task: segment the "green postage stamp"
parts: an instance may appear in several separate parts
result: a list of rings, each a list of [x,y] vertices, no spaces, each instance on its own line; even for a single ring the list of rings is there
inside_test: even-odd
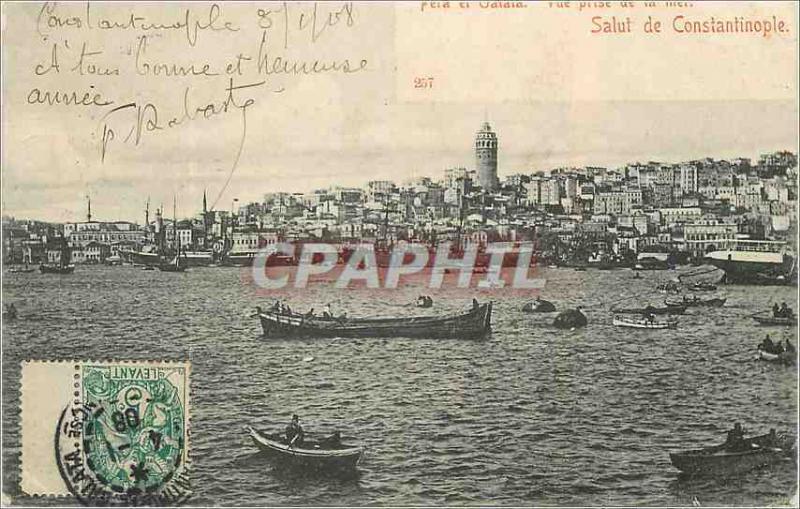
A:
[[[22,368],[22,446],[21,479],[23,491],[31,495],[71,495],[88,504],[105,504],[113,501],[165,505],[171,505],[188,497],[190,490],[188,471],[189,381],[190,365],[186,363],[155,362],[25,362]]]

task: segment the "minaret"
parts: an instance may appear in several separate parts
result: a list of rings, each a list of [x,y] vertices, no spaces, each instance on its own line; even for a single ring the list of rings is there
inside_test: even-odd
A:
[[[489,122],[484,122],[481,128],[476,134],[475,143],[476,171],[480,186],[486,191],[491,192],[496,191],[499,186],[497,171],[497,162],[498,142],[496,134],[492,130]]]
[[[204,188],[203,201],[203,211],[204,217],[207,212],[207,202],[206,191]]]
[[[87,202],[88,206],[87,215],[87,222],[91,222],[92,215],[91,212],[91,200],[90,196],[87,195]]]

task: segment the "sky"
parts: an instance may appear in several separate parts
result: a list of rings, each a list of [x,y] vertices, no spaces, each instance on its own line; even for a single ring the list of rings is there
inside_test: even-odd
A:
[[[402,181],[421,176],[441,178],[445,167],[474,167],[472,139],[486,118],[499,136],[499,174],[528,173],[563,166],[617,166],[636,161],[676,162],[703,157],[752,157],[774,150],[797,150],[798,126],[796,35],[764,41],[748,38],[677,42],[668,48],[644,40],[645,50],[627,49],[624,58],[607,58],[628,41],[591,39],[583,30],[586,19],[579,13],[564,19],[564,31],[548,33],[546,16],[565,16],[542,10],[528,20],[534,30],[520,30],[510,17],[470,19],[416,13],[413,9],[355,4],[353,27],[340,23],[315,36],[303,31],[261,30],[247,6],[225,7],[224,18],[237,24],[238,31],[201,32],[192,46],[179,31],[152,36],[138,62],[209,63],[218,70],[240,53],[306,61],[367,61],[364,71],[297,76],[258,73],[253,59],[235,84],[264,83],[237,93],[237,101],[254,100],[244,113],[236,108],[208,119],[199,118],[153,133],[144,129],[138,145],[121,140],[137,124],[133,108],[109,115],[111,108],[130,102],[154,105],[161,123],[182,113],[184,93],[192,107],[225,100],[228,76],[181,78],[137,74],[137,32],[50,28],[42,22],[41,4],[3,5],[2,214],[58,222],[83,220],[90,195],[94,220],[143,220],[146,200],[170,210],[175,195],[181,218],[200,211],[204,189],[217,209],[230,209],[232,201],[259,201],[266,192],[306,192],[335,185],[363,186],[371,179]],[[96,7],[93,23],[104,16],[124,19],[129,12],[159,20],[179,18],[188,9],[200,19],[208,13],[201,4],[169,6]],[[29,104],[31,91],[98,92],[114,104],[103,107]],[[104,52],[91,61],[120,69],[121,75],[100,77],[68,70],[77,64],[80,45]],[[53,43],[58,46],[60,71],[36,75],[36,65],[50,64]],[[433,91],[418,90],[408,84],[417,76],[435,76]],[[80,16],[83,4],[73,4],[44,16]],[[563,47],[565,41],[573,43],[564,59],[554,58],[547,44]],[[302,4],[286,13],[291,25],[309,12]],[[796,14],[780,5],[774,8],[796,27]],[[115,134],[102,156],[103,136],[110,128]],[[535,38],[511,51],[508,44],[527,37]],[[657,47],[662,60],[652,58]]]

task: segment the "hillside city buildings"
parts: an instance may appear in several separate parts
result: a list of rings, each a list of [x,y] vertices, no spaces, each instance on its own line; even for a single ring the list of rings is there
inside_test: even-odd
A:
[[[498,179],[499,138],[486,121],[474,136],[474,168],[456,167],[443,169],[436,178],[422,177],[400,183],[387,180],[368,181],[361,187],[333,186],[307,193],[267,192],[259,201],[232,206],[232,211],[209,210],[203,196],[203,209],[195,217],[176,221],[164,216],[163,207],[147,213],[143,226],[129,221],[93,221],[89,205],[86,221],[62,224],[48,224],[32,220],[3,219],[3,258],[6,263],[39,263],[58,259],[61,234],[68,240],[75,263],[99,263],[117,258],[120,252],[158,249],[213,252],[217,258],[230,254],[251,253],[270,243],[314,240],[347,244],[363,242],[392,244],[399,242],[437,243],[446,240],[462,243],[533,240],[540,256],[560,261],[601,256],[624,257],[647,251],[682,253],[688,257],[699,257],[711,250],[726,249],[738,239],[792,240],[796,232],[798,155],[785,151],[763,154],[756,160],[745,158],[722,160],[709,158],[681,162],[641,161],[614,168],[587,166],[515,173]]]

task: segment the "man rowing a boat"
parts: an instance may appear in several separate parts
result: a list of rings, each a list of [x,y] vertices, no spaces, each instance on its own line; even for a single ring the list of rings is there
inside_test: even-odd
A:
[[[302,445],[304,437],[304,431],[302,427],[299,422],[299,417],[297,414],[293,414],[291,422],[286,428],[286,439],[289,443],[289,445]]]
[[[744,430],[740,423],[736,422],[733,429],[727,432],[727,439],[725,445],[728,450],[732,452],[736,452],[749,449],[749,444],[744,439]]]

